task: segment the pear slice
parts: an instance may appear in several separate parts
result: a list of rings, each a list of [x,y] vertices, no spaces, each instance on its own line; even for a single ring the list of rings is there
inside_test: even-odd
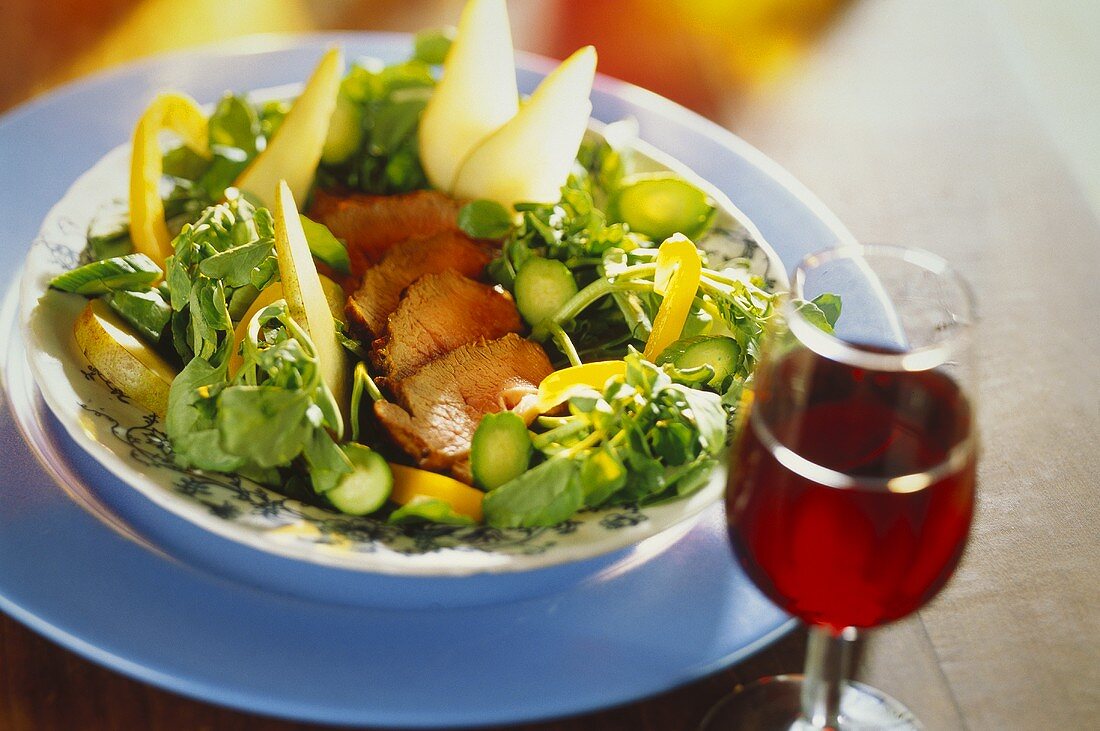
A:
[[[469,0],[461,15],[455,38],[444,64],[442,77],[422,114],[419,129],[420,160],[430,183],[437,189],[451,191],[460,163],[474,147],[513,117],[518,110],[518,91],[516,83],[514,54],[505,0]]]
[[[135,251],[146,255],[163,269],[166,257],[173,253],[159,187],[163,170],[163,156],[159,139],[161,131],[169,131],[176,134],[197,153],[205,157],[210,156],[207,119],[195,101],[188,96],[177,93],[166,93],[158,96],[142,114],[133,134],[129,191],[130,231]]]
[[[319,277],[329,310],[334,320],[347,326],[346,309],[347,297],[343,288],[336,282],[320,273]]]
[[[336,334],[335,323],[326,294],[309,249],[293,195],[286,181],[280,181],[275,193],[274,221],[275,225],[275,247],[283,293],[291,317],[306,330],[314,344],[322,377],[335,398],[346,422],[349,408],[348,367],[346,352]]]
[[[343,68],[343,53],[339,47],[332,47],[325,53],[272,139],[264,150],[255,157],[234,183],[235,187],[248,192],[270,207],[280,180],[285,180],[295,198],[305,200],[321,157],[339,90]]]
[[[167,410],[169,389],[177,373],[155,350],[137,336],[129,325],[124,321],[102,299],[92,299],[74,322],[74,336],[78,346],[93,367],[108,381],[129,399],[153,412],[163,416]]]
[[[453,192],[456,197],[473,199],[484,198],[494,200],[510,209],[515,202],[526,201],[549,203],[559,200],[561,186],[565,184],[585,132],[591,110],[590,96],[597,59],[595,49],[589,46],[577,51],[546,77],[534,93],[513,118],[474,149],[463,163],[456,178]]]

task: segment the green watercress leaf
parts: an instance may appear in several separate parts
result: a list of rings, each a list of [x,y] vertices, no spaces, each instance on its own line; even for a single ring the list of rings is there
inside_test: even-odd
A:
[[[166,432],[172,446],[175,461],[181,466],[224,472],[234,471],[244,466],[246,460],[238,455],[228,453],[221,445],[220,433],[215,422],[217,396],[226,383],[228,345],[220,358],[214,358],[218,365],[201,358],[194,358],[185,366],[172,382],[169,392],[168,408],[165,420]]]
[[[153,289],[145,291],[118,291],[107,295],[105,299],[114,310],[137,330],[146,341],[155,344],[160,340],[171,319],[171,308],[159,290]]]
[[[795,312],[809,323],[826,333],[833,333],[833,327],[825,313],[814,302],[805,300],[793,300],[793,304]]]
[[[259,238],[252,241],[216,253],[200,262],[198,269],[199,273],[209,278],[224,280],[224,284],[229,287],[238,288],[251,284],[252,271],[273,255],[274,238]]]
[[[557,524],[571,517],[584,503],[584,493],[579,480],[579,464],[574,460],[562,458],[551,458],[485,495],[483,506],[485,519],[488,524],[498,528],[547,526]]]
[[[135,253],[118,257],[92,262],[60,274],[51,280],[49,286],[59,290],[88,296],[99,295],[116,290],[143,290],[149,287],[162,276],[162,269],[145,254]]]
[[[443,64],[455,37],[456,28],[448,26],[443,28],[423,29],[414,36],[414,58],[426,64],[435,65]]]
[[[338,485],[343,476],[352,472],[353,466],[347,455],[333,439],[326,429],[314,428],[301,453],[308,465],[310,481],[315,492],[319,494],[329,491]]]
[[[600,507],[606,503],[620,490],[625,486],[628,476],[626,467],[613,449],[605,446],[589,455],[583,462],[580,472],[580,480],[584,494],[585,506],[593,508]]]
[[[224,389],[218,400],[217,424],[226,450],[262,467],[273,467],[287,464],[300,453],[309,435],[310,425],[305,419],[310,400],[308,393],[269,386],[251,386],[239,385]]]
[[[716,456],[725,449],[727,429],[727,417],[721,403],[721,398],[717,393],[691,388],[678,384],[673,384],[668,387],[680,393],[691,412],[690,417],[696,428],[699,439],[706,450]]]
[[[266,140],[271,140],[281,124],[286,115],[290,109],[290,104],[282,100],[272,100],[264,103],[259,109],[260,127],[261,133]]]
[[[198,181],[210,164],[210,159],[199,154],[187,145],[181,145],[170,149],[164,155],[162,161],[163,174],[189,181]]]
[[[458,227],[471,238],[480,239],[500,239],[505,237],[512,228],[512,217],[502,205],[493,200],[480,199],[468,203],[460,209],[458,217]]]
[[[450,504],[442,500],[421,495],[417,495],[409,502],[392,513],[387,521],[393,524],[403,525],[430,522],[438,524],[459,526],[474,525],[475,521],[470,517],[456,512]]]
[[[812,299],[812,303],[817,306],[831,327],[835,327],[836,323],[840,317],[842,306],[841,298],[837,295],[832,293],[824,293]]]
[[[208,121],[209,141],[211,147],[221,146],[235,148],[242,151],[250,157],[257,153],[257,139],[261,134],[260,120],[255,108],[245,98],[228,92],[220,99]]]
[[[326,226],[311,219],[304,215],[299,215],[310,251],[313,256],[326,264],[334,270],[343,274],[350,273],[350,261],[345,244],[335,237]]]

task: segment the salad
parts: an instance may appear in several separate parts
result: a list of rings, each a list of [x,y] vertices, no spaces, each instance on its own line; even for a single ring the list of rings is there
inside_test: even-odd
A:
[[[106,212],[89,230],[85,264],[56,277],[50,287],[90,298],[72,329],[84,357],[116,388],[163,420],[174,458],[181,467],[238,475],[300,500],[395,523],[476,524],[501,528],[555,525],[588,508],[653,504],[686,496],[704,485],[726,446],[729,425],[750,381],[763,328],[779,297],[740,261],[712,261],[694,244],[713,228],[718,208],[704,190],[676,174],[634,172],[628,121],[586,135],[597,54],[585,47],[563,62],[526,101],[518,96],[506,11],[502,0],[470,0],[455,31],[421,32],[407,61],[389,65],[358,59],[346,69],[340,48],[327,51],[295,100],[260,102],[229,92],[208,113],[183,94],[162,93],[139,118],[133,137],[128,210],[120,217]],[[829,295],[798,304],[828,331],[839,315],[839,300]]]

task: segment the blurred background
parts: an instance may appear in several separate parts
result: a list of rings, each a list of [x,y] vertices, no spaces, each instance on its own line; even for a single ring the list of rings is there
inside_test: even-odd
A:
[[[829,70],[816,61],[837,38],[853,32],[873,33],[862,19],[869,5],[905,5],[888,0],[513,0],[509,3],[517,48],[561,58],[585,42],[598,46],[601,71],[660,93],[735,130],[751,124],[752,110],[774,103],[785,91]],[[151,54],[253,34],[356,29],[407,31],[455,22],[464,0],[79,0],[5,0],[1,8],[4,42],[0,47],[0,112],[71,79]],[[1031,0],[981,0],[976,3],[996,29],[1006,57],[1024,83],[1036,111],[1087,192],[1096,211],[1100,211],[1100,135],[1094,134],[1100,117],[1100,50],[1092,35],[1100,25],[1100,1],[1078,0],[1038,3]],[[821,104],[844,104],[843,96]]]

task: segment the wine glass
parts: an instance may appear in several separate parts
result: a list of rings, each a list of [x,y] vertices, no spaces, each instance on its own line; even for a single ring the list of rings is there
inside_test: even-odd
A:
[[[973,301],[969,288],[943,259],[927,251],[891,246],[845,246],[809,256],[796,269],[792,295],[769,324],[752,385],[742,402],[726,494],[727,522],[733,550],[751,580],[772,601],[810,626],[804,674],[767,678],[745,686],[719,703],[704,720],[702,729],[852,729],[921,728],[918,720],[897,701],[870,687],[847,679],[852,644],[861,630],[899,619],[918,609],[944,586],[962,555],[973,513],[976,453],[972,335]],[[833,333],[823,315],[833,308],[832,293],[844,303]],[[823,294],[816,307],[803,304]]]

